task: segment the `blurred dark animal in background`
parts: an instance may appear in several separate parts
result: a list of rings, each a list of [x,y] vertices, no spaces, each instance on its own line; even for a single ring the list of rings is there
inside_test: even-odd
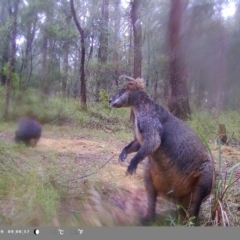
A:
[[[15,141],[18,142],[22,142],[29,146],[35,147],[41,136],[42,130],[42,128],[40,124],[36,121],[30,118],[25,118],[20,121],[18,125],[18,129],[15,132]]]

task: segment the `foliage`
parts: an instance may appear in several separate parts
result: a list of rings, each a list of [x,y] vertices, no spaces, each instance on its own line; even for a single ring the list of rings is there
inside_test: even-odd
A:
[[[109,95],[106,90],[102,89],[100,89],[99,96],[100,103],[101,101],[105,106],[109,106]]]
[[[18,73],[14,72],[12,72],[11,81],[12,88],[15,89],[19,84],[19,78]],[[5,63],[5,64],[2,69],[2,72],[4,76],[7,76],[8,68],[8,63]]]
[[[41,84],[45,84],[45,94],[74,97],[79,96],[80,88],[79,70],[81,53],[77,30],[73,20],[69,0],[54,1],[26,0],[19,5],[15,61],[12,85],[14,89],[18,88],[24,90],[29,87],[41,89]],[[232,1],[236,9],[235,14],[230,17],[226,18],[223,10],[229,6],[225,1],[198,1],[192,0],[183,12],[182,39],[183,58],[187,65],[186,74],[191,104],[202,107],[221,109],[239,109],[238,93],[240,85],[238,80],[239,70],[237,66],[240,46],[238,33],[239,5],[238,1]],[[85,36],[87,95],[88,101],[99,100],[97,94],[101,88],[109,94],[118,83],[121,74],[132,75],[133,63],[133,36],[129,14],[131,4],[121,4],[117,1],[110,1],[110,5],[105,5],[101,2],[96,3],[92,0],[74,2],[78,19],[83,27]],[[167,102],[169,95],[168,81],[169,77],[169,52],[166,36],[168,29],[169,7],[169,1],[165,0],[152,1],[141,1],[140,13],[140,19],[142,27],[142,50],[143,56],[142,75],[147,81],[147,89],[156,101]],[[12,2],[3,1],[0,5],[0,9],[2,13],[0,28],[0,81],[4,84],[4,74],[9,55],[8,49],[9,35],[11,23],[8,8],[12,8]],[[100,53],[103,49],[108,58],[101,62]],[[105,9],[104,14],[100,9]]]
[[[211,216],[214,225],[219,226],[229,226],[233,225],[238,224],[238,218],[237,211],[236,207],[232,204],[235,197],[238,193],[234,194],[234,193],[238,187],[237,183],[239,183],[240,176],[235,174],[236,170],[239,172],[239,163],[234,165],[226,171],[222,169],[223,161],[221,153],[221,142],[218,138],[219,157],[218,155],[218,165],[216,169],[216,173],[214,191],[214,200],[212,204]],[[235,209],[233,211],[230,209]]]
[[[217,138],[218,134],[217,129],[218,131],[218,124],[221,123],[221,124],[225,124],[227,132],[228,137],[231,138],[233,137],[237,139],[240,139],[240,130],[238,126],[239,126],[240,112],[236,111],[229,110],[220,112],[221,113],[217,114],[215,112],[203,110],[198,110],[194,109],[192,113],[192,119],[187,121],[188,126],[189,125],[196,131],[206,139],[213,140]]]
[[[124,130],[130,128],[129,119],[129,109],[117,109],[109,107],[108,98],[108,94],[104,91],[101,92],[101,103],[89,102],[88,110],[87,112],[82,110],[78,99],[69,99],[67,100],[61,96],[57,97],[48,97],[44,95],[40,95],[36,90],[28,88],[24,93],[20,92],[15,92],[12,98],[9,114],[9,120],[16,121],[19,119],[27,116],[37,118],[41,123],[62,124],[67,124],[72,122],[81,126],[84,127],[113,130],[115,131]],[[3,100],[0,104],[0,110],[3,109],[4,103]],[[0,119],[3,120],[3,116],[0,115]]]
[[[1,224],[10,226],[12,225],[16,226],[33,225],[40,225],[43,218],[45,220],[44,224],[51,224],[52,217],[57,211],[57,204],[60,196],[58,191],[55,190],[51,184],[50,178],[51,174],[45,175],[41,175],[40,166],[40,156],[35,156],[33,151],[28,152],[28,158],[21,157],[21,152],[26,151],[24,145],[14,146],[4,143],[1,139],[0,144],[1,153],[0,162],[0,184],[1,206],[7,207],[5,212],[1,211],[0,218]],[[50,166],[54,163],[49,162]]]

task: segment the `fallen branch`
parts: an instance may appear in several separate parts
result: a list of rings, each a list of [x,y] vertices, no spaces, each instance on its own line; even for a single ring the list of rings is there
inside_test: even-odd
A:
[[[68,182],[69,182],[85,178],[97,173],[111,160],[115,157],[116,154],[114,154],[111,158],[106,161],[99,169],[92,173],[73,179],[65,181]]]

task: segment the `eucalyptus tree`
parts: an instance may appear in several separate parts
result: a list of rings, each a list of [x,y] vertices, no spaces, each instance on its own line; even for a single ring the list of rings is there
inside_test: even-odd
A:
[[[2,0],[4,1],[0,1],[0,20],[1,18],[0,25],[0,77],[1,85],[5,85],[6,83],[6,70],[5,72],[6,65],[8,61],[9,51],[10,33],[9,29],[10,27],[9,14],[9,10],[8,12],[10,1],[6,0]]]
[[[7,66],[6,83],[5,99],[4,114],[4,118],[7,119],[8,117],[9,104],[10,96],[11,84],[12,76],[14,65],[15,56],[16,52],[16,43],[17,27],[17,23],[18,11],[20,0],[14,0],[8,2],[9,6],[10,24],[10,33],[9,52],[9,57]]]
[[[141,4],[141,0],[133,0],[131,3],[131,17],[133,32],[133,43],[134,53],[133,51],[134,57],[133,76],[134,78],[141,77],[142,77],[142,25],[140,16]]]
[[[183,16],[184,8],[187,6],[184,6],[184,0],[171,0],[171,5],[169,15],[169,26],[168,24],[169,44],[170,51],[169,58],[169,73],[170,93],[168,105],[169,109],[173,114],[182,119],[187,119],[190,115],[190,109],[188,96],[188,92],[186,70],[186,66],[184,60],[183,53],[184,55],[184,49],[182,48],[181,35],[181,30],[183,22],[182,20]]]

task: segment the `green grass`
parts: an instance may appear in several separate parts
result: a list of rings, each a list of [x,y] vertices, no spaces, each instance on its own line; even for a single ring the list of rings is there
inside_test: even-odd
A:
[[[33,149],[28,149],[22,145],[18,146],[14,144],[12,145],[6,144],[1,141],[0,144],[1,149],[0,166],[0,194],[1,210],[0,214],[1,224],[6,225],[19,225],[23,226],[29,224],[37,218],[39,219],[43,217],[47,225],[51,220],[51,216],[57,211],[56,207],[59,197],[59,193],[54,189],[49,180],[50,172],[45,173],[41,173],[40,156],[36,156]],[[49,167],[53,164],[50,160]]]
[[[9,109],[8,122],[15,122],[19,119],[27,116],[34,117],[43,124],[47,123],[54,124],[71,124],[89,128],[92,129],[102,129],[114,131],[120,131],[129,129],[130,125],[129,122],[130,110],[125,108],[119,109],[110,107],[106,101],[98,103],[90,102],[89,101],[87,111],[81,109],[80,100],[78,99],[68,99],[60,97],[56,97],[40,96],[36,90],[29,89],[23,93],[15,93],[11,99]],[[4,122],[3,115],[4,104],[3,100],[0,104],[0,121]]]
[[[237,169],[240,165],[240,163],[232,163],[232,166],[226,170],[221,169],[223,164],[224,164],[224,160],[221,153],[221,142],[218,138],[218,147],[219,151],[217,164],[216,169],[216,174],[214,194],[214,199],[212,207],[213,220],[213,224],[219,226],[231,226],[238,225],[240,220],[239,216],[236,214],[237,210],[235,202],[235,197],[240,192],[238,191],[239,177],[236,176],[235,173]]]
[[[192,118],[186,122],[186,123],[190,126],[196,131],[207,139],[211,139],[211,140],[216,138],[218,134],[218,124],[225,124],[227,132],[228,137],[232,137],[232,136],[238,139],[240,139],[240,112],[234,111],[230,111],[232,110],[222,112],[217,116],[214,114],[210,112],[206,111],[198,111],[193,109],[192,114]]]

